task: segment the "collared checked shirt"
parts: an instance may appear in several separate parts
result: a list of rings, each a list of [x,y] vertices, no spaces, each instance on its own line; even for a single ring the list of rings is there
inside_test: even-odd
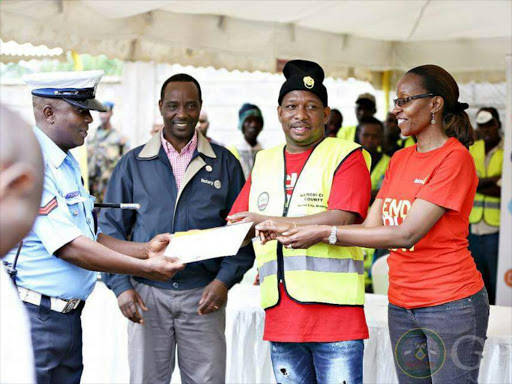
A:
[[[183,149],[179,153],[173,146],[173,145],[166,140],[163,133],[163,128],[161,131],[161,141],[172,168],[176,183],[178,192],[181,188],[181,184],[186,170],[188,166],[192,159],[194,152],[197,148],[198,139],[197,136],[197,132],[195,132],[192,138]]]
[[[35,126],[34,132],[40,144],[43,155],[45,166],[44,185],[39,214],[32,229],[26,237],[17,264],[17,285],[48,296],[64,299],[80,299],[85,300],[92,291],[96,280],[96,272],[86,270],[65,261],[55,256],[55,252],[68,243],[80,236],[85,236],[93,240],[97,239],[92,211],[94,198],[87,193],[82,184],[79,165],[72,155],[63,151],[44,133]],[[13,262],[16,249],[12,249],[6,257],[6,261]]]

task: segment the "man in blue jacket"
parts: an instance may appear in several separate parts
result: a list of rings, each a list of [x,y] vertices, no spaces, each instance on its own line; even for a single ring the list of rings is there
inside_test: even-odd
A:
[[[152,137],[147,144],[134,149],[124,156],[117,165],[108,186],[105,202],[133,202],[142,205],[138,211],[105,210],[101,215],[102,230],[113,237],[142,241],[162,232],[174,233],[194,229],[203,229],[225,225],[225,219],[244,183],[244,178],[240,164],[230,152],[222,147],[211,143],[195,130],[199,117],[202,103],[200,84],[192,77],[185,74],[177,74],[166,80],[162,87],[159,107],[164,123],[164,129]],[[176,346],[178,351],[182,383],[225,383],[225,307],[228,291],[254,263],[254,253],[251,243],[239,250],[236,256],[208,260],[191,264],[165,283],[123,275],[103,275],[103,279],[116,295],[123,315],[129,319],[129,358],[131,383],[169,383],[174,368]]]

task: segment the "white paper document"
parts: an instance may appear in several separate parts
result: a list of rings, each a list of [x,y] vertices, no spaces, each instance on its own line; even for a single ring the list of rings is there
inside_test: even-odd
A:
[[[220,257],[231,256],[236,255],[241,245],[253,223],[249,222],[245,223],[228,225],[209,229],[175,233],[164,254],[166,256],[178,258],[182,263],[188,263]]]

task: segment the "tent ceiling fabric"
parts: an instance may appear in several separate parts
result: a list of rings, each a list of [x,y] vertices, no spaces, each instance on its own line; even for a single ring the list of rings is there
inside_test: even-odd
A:
[[[277,59],[305,58],[321,62],[329,76],[345,78],[351,76],[375,82],[378,72],[386,70],[402,71],[423,63],[436,63],[454,73],[458,79],[464,78],[489,81],[503,81],[505,76],[505,55],[512,52],[512,2],[508,0],[488,1],[429,0],[357,1],[168,1],[152,0],[148,1],[48,0],[2,1],[0,5],[1,19],[0,30],[2,39],[73,49],[81,53],[100,54],[131,61],[151,61],[242,70],[275,72]]]

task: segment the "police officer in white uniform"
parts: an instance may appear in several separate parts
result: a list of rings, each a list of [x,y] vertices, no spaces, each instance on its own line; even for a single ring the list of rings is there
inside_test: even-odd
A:
[[[170,239],[170,234],[158,235],[147,243],[136,243],[118,240],[105,235],[98,229],[93,214],[93,199],[83,187],[79,166],[69,150],[85,143],[89,124],[93,121],[89,110],[105,111],[105,107],[95,99],[96,86],[103,75],[103,71],[34,74],[23,78],[32,89],[35,122],[34,132],[40,144],[44,160],[44,183],[39,215],[32,229],[25,238],[17,262],[16,281],[21,300],[25,303],[31,323],[37,383],[79,383],[83,369],[82,360],[82,336],[80,315],[86,300],[94,287],[96,279],[96,271],[127,274],[165,281],[185,267],[176,260],[164,257],[163,252]],[[6,260],[13,266],[16,248],[7,255]]]

